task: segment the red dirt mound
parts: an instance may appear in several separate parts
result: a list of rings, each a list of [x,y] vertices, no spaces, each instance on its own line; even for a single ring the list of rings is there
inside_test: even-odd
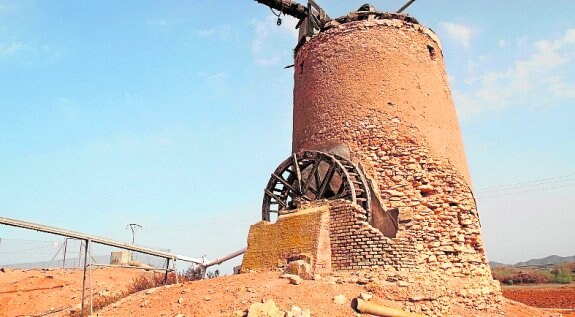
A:
[[[5,269],[0,274],[0,316],[6,317],[15,316],[42,316],[48,314],[52,316],[68,316],[70,310],[79,308],[81,302],[82,280],[82,270],[75,269],[25,270],[17,270]],[[126,290],[134,278],[143,274],[151,274],[146,272],[120,268],[100,268],[92,270],[92,277],[93,297],[97,298],[117,295]]]
[[[270,299],[274,301],[281,310],[288,311],[294,305],[304,309],[311,309],[311,316],[361,316],[353,311],[351,307],[351,299],[366,291],[369,285],[362,285],[351,283],[337,283],[330,279],[314,280],[304,280],[300,285],[291,285],[288,280],[279,278],[280,273],[248,273],[180,284],[171,285],[136,293],[98,312],[97,316],[179,316],[183,317],[200,316],[234,316],[239,311],[245,311],[254,303]],[[554,313],[544,311],[516,302],[505,300],[502,307],[508,316],[559,316]],[[489,314],[468,310],[463,307],[453,307],[453,316],[490,316]],[[401,309],[402,304],[386,300],[374,294],[373,302]],[[346,300],[344,304],[335,304],[333,298],[340,294],[345,296]]]
[[[98,316],[232,316],[239,311],[244,311],[253,303],[260,302],[265,299],[271,299],[284,311],[290,310],[293,306],[311,310],[313,316],[357,316],[350,307],[351,299],[368,290],[369,285],[360,285],[356,283],[338,282],[328,278],[317,280],[305,280],[299,285],[291,285],[288,280],[279,278],[279,273],[251,273],[165,286],[136,293],[108,306],[93,315]],[[7,270],[0,273],[0,316],[69,316],[71,310],[77,310],[81,301],[82,270]],[[126,269],[110,268],[92,270],[92,282],[94,298],[113,296],[128,289],[136,277],[150,273]],[[523,293],[528,298],[543,298],[538,302],[529,302],[530,304],[547,303],[559,303],[551,306],[569,308],[575,294],[575,287],[561,287],[553,286],[542,289],[528,288],[519,289],[515,288],[504,290],[505,295],[520,300]],[[509,300],[504,300],[502,307],[507,316],[558,316],[557,312],[542,310]],[[453,307],[452,316],[490,316],[476,311],[470,311],[463,307]],[[375,292],[372,301],[400,309],[401,304],[387,300]],[[340,294],[346,297],[345,304],[335,304],[333,300],[335,296]],[[566,316],[570,316],[567,311],[560,311]]]

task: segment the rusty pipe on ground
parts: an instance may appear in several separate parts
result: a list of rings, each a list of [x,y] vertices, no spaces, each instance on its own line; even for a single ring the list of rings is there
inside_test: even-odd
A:
[[[408,312],[398,309],[392,308],[377,304],[373,303],[367,302],[359,298],[354,298],[352,301],[352,305],[353,309],[361,313],[364,313],[382,317],[425,317],[422,315]]]

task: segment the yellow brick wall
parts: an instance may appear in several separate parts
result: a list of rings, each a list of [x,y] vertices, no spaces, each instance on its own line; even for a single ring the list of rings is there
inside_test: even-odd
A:
[[[303,209],[291,214],[279,217],[276,223],[261,221],[251,226],[248,237],[248,247],[242,262],[242,272],[246,272],[251,270],[258,271],[273,270],[286,264],[288,258],[302,254],[311,255],[312,267],[318,273],[326,273],[331,271],[331,252],[329,240],[329,206],[321,206],[313,208]]]

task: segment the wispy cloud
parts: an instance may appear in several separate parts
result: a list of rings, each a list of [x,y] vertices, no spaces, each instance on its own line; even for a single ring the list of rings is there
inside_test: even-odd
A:
[[[255,36],[251,44],[251,51],[256,64],[264,66],[272,66],[280,63],[285,52],[291,52],[285,49],[288,47],[294,48],[299,32],[295,28],[298,22],[298,20],[289,16],[282,16],[282,23],[279,28],[276,24],[277,18],[271,15],[262,20],[253,20],[251,24],[254,30]]]
[[[198,30],[197,33],[200,37],[209,38],[216,38],[222,40],[227,40],[234,37],[238,33],[235,29],[228,25],[221,25],[216,27],[205,29]]]
[[[472,38],[474,32],[472,28],[461,24],[450,22],[439,22],[440,28],[445,31],[448,37],[455,41],[462,46],[466,48],[470,47]]]
[[[24,51],[32,49],[29,45],[19,41],[15,41],[13,42],[0,42],[0,57],[4,57],[4,58],[12,56],[18,53]]]
[[[269,58],[256,58],[255,61],[256,64],[264,66],[269,66],[276,65],[280,62],[281,58],[281,56],[280,55],[276,55]]]
[[[528,58],[515,61],[512,67],[501,71],[489,71],[464,81],[467,85],[461,86],[453,92],[457,107],[461,114],[468,116],[491,110],[501,109],[513,106],[529,106],[534,107],[548,105],[570,99],[575,99],[575,78],[572,74],[575,67],[575,29],[569,29],[560,38],[538,41],[530,45],[534,51]],[[521,40],[516,45],[523,45]]]
[[[0,61],[5,62],[12,61],[18,58],[25,56],[28,64],[31,65],[38,63],[46,63],[58,59],[64,55],[65,50],[61,48],[51,46],[46,44],[40,44],[22,41],[21,40],[3,41],[0,38]]]
[[[44,63],[55,59],[61,56],[63,49],[41,42],[41,40],[35,40],[26,34],[20,34],[20,27],[12,25],[10,19],[4,19],[0,18],[0,62],[12,61],[19,57],[26,56],[26,63],[30,65],[40,60],[33,57],[40,57]],[[12,2],[5,4],[0,0],[0,16],[19,16],[19,8]]]

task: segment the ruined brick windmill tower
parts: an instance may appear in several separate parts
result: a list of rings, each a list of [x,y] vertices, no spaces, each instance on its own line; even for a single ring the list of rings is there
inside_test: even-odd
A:
[[[265,192],[262,214],[263,222],[252,226],[242,270],[270,268],[305,255],[315,272],[376,270],[385,276],[415,283],[413,291],[407,285],[407,297],[397,299],[412,309],[438,315],[449,313],[449,303],[455,301],[477,309],[496,309],[500,293],[498,284],[493,282],[484,252],[476,204],[473,196],[459,127],[448,83],[440,42],[434,33],[413,18],[402,14],[377,12],[368,4],[342,18],[331,19],[312,2],[300,18],[300,42],[296,48],[294,66],[293,155],[282,163],[272,175]],[[427,300],[415,303],[408,298],[423,289]],[[276,224],[269,222],[277,214]]]

